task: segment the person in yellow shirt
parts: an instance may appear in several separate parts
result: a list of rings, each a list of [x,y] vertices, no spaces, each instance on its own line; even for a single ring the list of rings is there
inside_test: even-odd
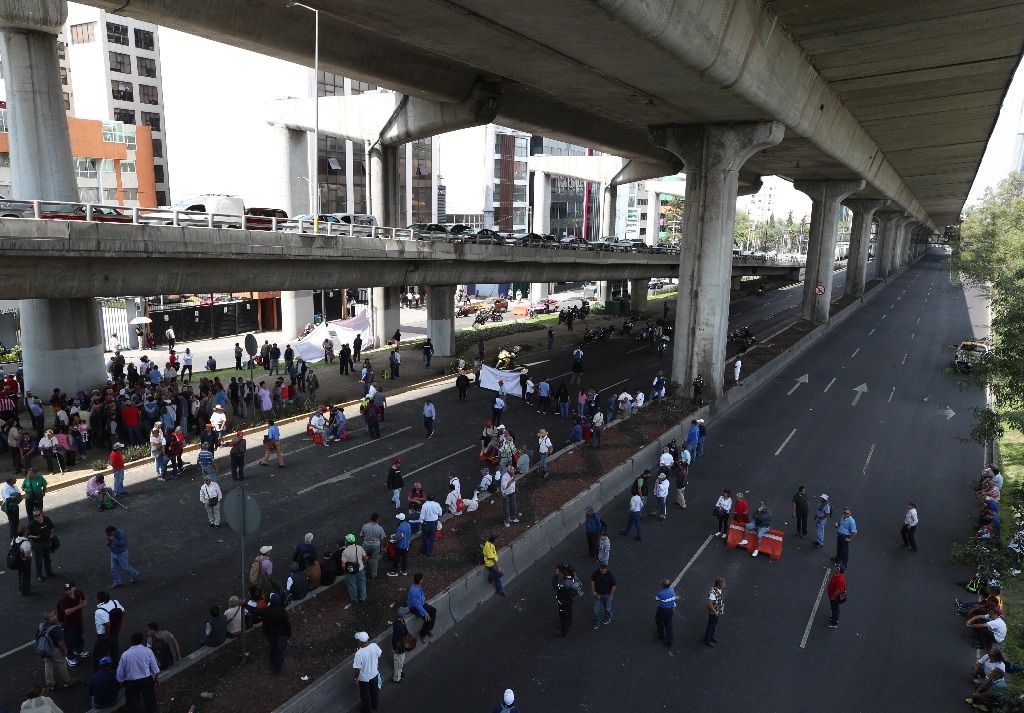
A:
[[[498,556],[495,544],[498,535],[492,532],[483,546],[483,552],[484,566],[489,570],[488,581],[493,581],[496,588],[496,594],[500,596],[507,597],[502,585],[503,570],[498,563]]]

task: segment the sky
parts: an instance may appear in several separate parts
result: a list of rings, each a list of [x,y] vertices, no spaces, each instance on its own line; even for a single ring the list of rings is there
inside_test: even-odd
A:
[[[270,156],[260,148],[270,139],[271,132],[263,117],[263,106],[268,99],[284,96],[301,96],[307,94],[307,68],[161,27],[160,36],[172,198],[176,199],[207,192],[240,194],[253,206],[268,200],[264,175],[276,168],[265,163]],[[968,200],[979,200],[987,186],[995,186],[1009,171],[1024,94],[1024,72],[1018,71],[1012,82]],[[810,212],[810,200],[784,182],[777,189],[774,214],[783,220],[791,209],[797,218]],[[449,176],[460,169],[456,165],[440,165],[440,173]],[[223,81],[217,81],[218,68],[222,68]]]

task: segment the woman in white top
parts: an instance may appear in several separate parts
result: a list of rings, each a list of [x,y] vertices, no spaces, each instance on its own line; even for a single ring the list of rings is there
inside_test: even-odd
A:
[[[718,532],[715,533],[717,537],[728,538],[728,527],[730,514],[733,504],[731,496],[731,490],[726,488],[716,502],[715,507],[715,514],[718,519]]]
[[[158,480],[162,480],[166,475],[166,441],[161,426],[157,425],[152,429],[150,439],[151,455],[154,459],[155,463],[156,472]]]
[[[528,376],[526,384],[526,402],[529,404],[533,404],[534,398],[535,388],[535,384],[531,377]]]
[[[58,442],[54,434],[53,430],[47,430],[42,438],[39,439],[38,444],[39,453],[44,457],[50,474],[54,474],[53,460],[55,455],[55,450],[58,446]]]

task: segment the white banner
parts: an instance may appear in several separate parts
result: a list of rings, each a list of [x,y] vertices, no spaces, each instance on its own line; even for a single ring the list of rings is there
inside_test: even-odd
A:
[[[504,386],[508,396],[522,397],[522,392],[519,380],[521,371],[504,371],[484,365],[481,371],[481,387],[487,389],[498,391],[498,380],[504,381]]]
[[[293,347],[297,355],[302,357],[307,363],[314,363],[324,360],[323,340],[330,337],[334,345],[334,352],[337,357],[339,353],[341,344],[347,343],[351,346],[357,334],[362,334],[363,344],[369,344],[371,339],[369,320],[365,308],[352,319],[326,322],[320,324],[304,338],[297,341]]]

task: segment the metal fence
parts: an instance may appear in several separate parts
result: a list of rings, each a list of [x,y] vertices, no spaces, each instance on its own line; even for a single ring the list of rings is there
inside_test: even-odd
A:
[[[259,324],[259,302],[255,300],[240,300],[224,303],[216,303],[212,305],[181,305],[150,308],[149,316],[154,321],[149,325],[157,344],[166,344],[167,340],[165,335],[168,328],[173,327],[176,341],[180,342],[219,338],[257,331]]]

